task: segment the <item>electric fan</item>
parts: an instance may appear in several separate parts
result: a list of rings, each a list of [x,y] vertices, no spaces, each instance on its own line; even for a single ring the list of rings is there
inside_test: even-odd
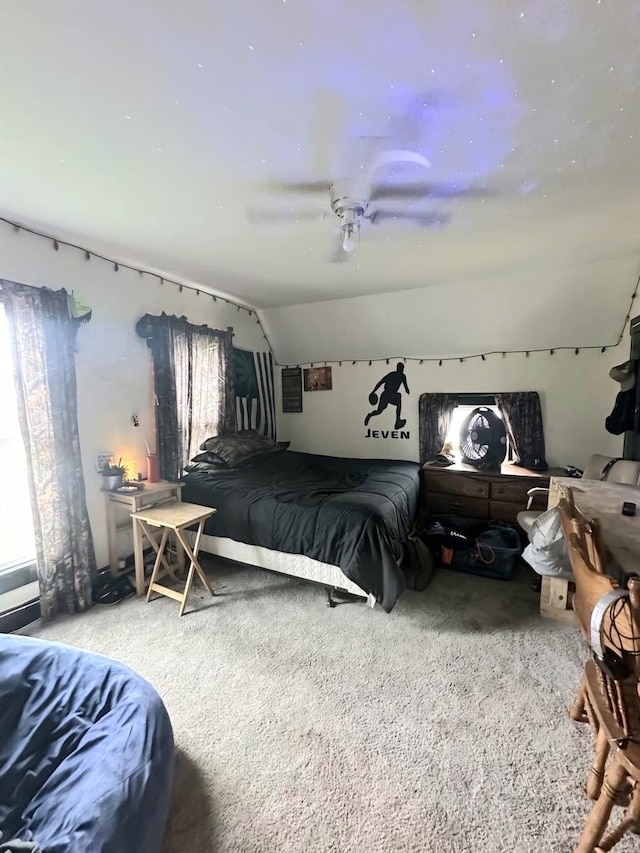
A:
[[[506,431],[503,421],[492,410],[485,407],[477,407],[469,414],[462,425],[460,436],[460,450],[464,461],[478,468],[499,468],[506,455]]]

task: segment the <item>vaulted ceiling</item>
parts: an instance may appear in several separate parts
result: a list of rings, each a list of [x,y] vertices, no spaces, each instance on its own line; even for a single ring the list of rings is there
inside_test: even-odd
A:
[[[285,359],[348,357],[470,351],[498,338],[500,347],[606,343],[618,333],[638,271],[640,223],[640,59],[640,4],[634,0],[433,0],[235,0],[231,2],[155,0],[72,0],[61,5],[43,0],[5,0],[0,6],[3,45],[0,54],[0,207],[4,213],[127,259],[230,293],[261,309]],[[329,182],[343,179],[353,191],[378,194],[378,222],[364,222],[358,255],[335,263],[338,220],[330,209],[329,189],[294,191],[289,182]],[[373,153],[393,149],[411,150],[431,164],[389,162],[370,175],[366,168]],[[425,190],[406,199],[405,185],[418,184]]]

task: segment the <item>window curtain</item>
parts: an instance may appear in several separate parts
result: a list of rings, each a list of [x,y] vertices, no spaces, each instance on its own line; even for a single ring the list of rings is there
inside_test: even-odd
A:
[[[81,320],[74,315],[73,301],[64,290],[57,291],[1,281],[0,286],[12,347],[14,376],[21,430],[25,444],[35,537],[42,620],[48,620],[60,612],[75,613],[91,606],[91,578],[96,568],[94,547],[87,509],[79,440],[75,367],[75,349],[77,330]]]
[[[442,450],[451,422],[454,410],[458,405],[455,395],[436,393],[423,393],[419,399],[419,427],[420,461],[421,465],[434,459]]]
[[[223,432],[235,430],[235,398],[232,347],[233,332],[192,325],[183,317],[168,316],[163,312],[160,316],[144,315],[135,326],[138,334],[147,340],[153,359],[156,412],[156,438],[161,478],[174,481],[182,476],[184,467],[197,452],[201,443],[207,438]]]
[[[508,437],[514,452],[514,463],[525,468],[545,471],[548,467],[545,456],[545,444],[540,400],[538,392],[517,392],[495,394],[496,403],[504,421]]]

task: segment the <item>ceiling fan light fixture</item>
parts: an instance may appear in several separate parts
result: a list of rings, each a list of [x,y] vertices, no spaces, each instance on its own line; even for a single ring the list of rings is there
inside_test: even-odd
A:
[[[344,236],[342,244],[342,247],[345,252],[350,254],[356,250],[357,246],[357,234],[358,228],[357,224],[347,223],[344,228]]]

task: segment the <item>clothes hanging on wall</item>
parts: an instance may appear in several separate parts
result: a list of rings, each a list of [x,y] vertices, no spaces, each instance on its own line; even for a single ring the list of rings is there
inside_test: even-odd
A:
[[[620,365],[614,366],[609,373],[610,377],[620,384],[620,390],[617,395],[612,412],[605,420],[605,427],[607,431],[615,435],[619,435],[623,433],[634,429],[636,390],[635,392],[636,376],[636,362],[628,361]]]

